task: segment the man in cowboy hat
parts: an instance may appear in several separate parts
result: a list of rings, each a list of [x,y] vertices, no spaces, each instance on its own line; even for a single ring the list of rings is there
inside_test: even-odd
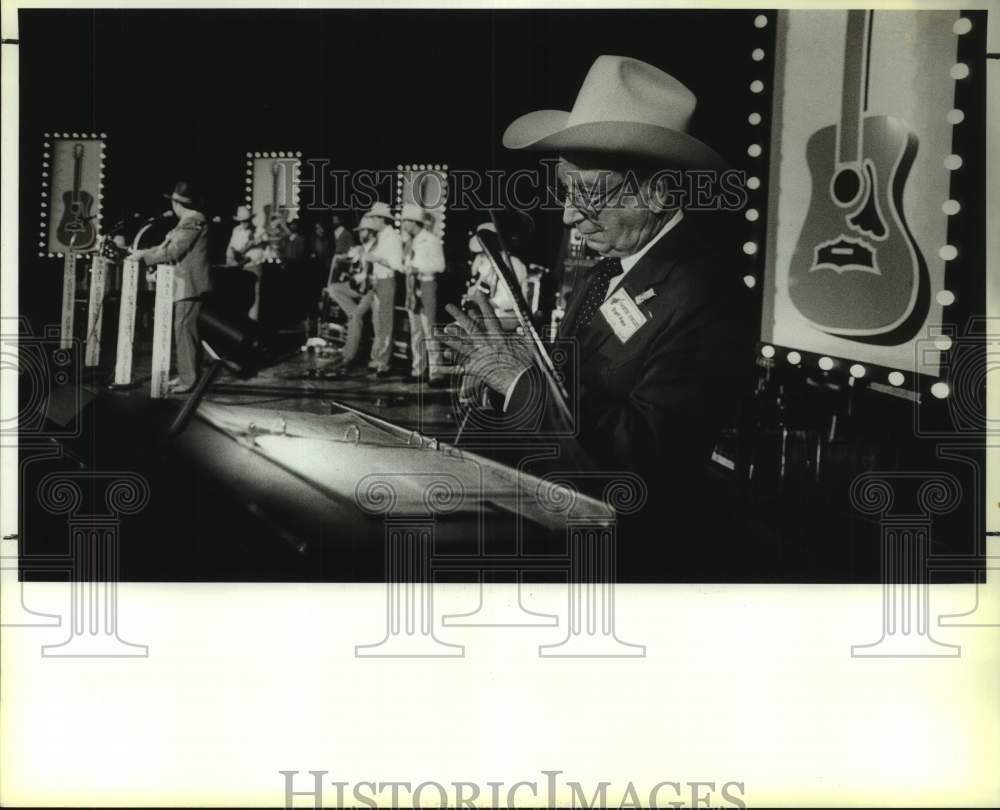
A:
[[[434,333],[437,315],[437,276],[445,270],[446,265],[441,240],[426,226],[426,214],[421,207],[413,203],[408,203],[403,206],[401,214],[401,229],[411,237],[404,262],[404,269],[407,285],[407,307],[410,325],[412,362],[411,373],[403,379],[408,382],[427,381],[432,388],[439,386],[444,382],[438,371],[440,364],[439,346]]]
[[[201,297],[211,289],[208,243],[208,222],[202,211],[202,203],[194,187],[188,181],[179,181],[172,193],[163,195],[169,199],[178,223],[158,246],[134,252],[131,257],[151,266],[163,263],[174,263],[174,320],[173,331],[179,377],[169,381],[172,392],[179,393],[190,391],[197,379],[197,365],[199,346],[197,323],[201,305]]]
[[[477,235],[481,231],[489,231],[496,232],[496,226],[491,222],[484,222],[477,227],[476,233],[471,236],[468,243],[469,250],[473,255],[470,286],[481,285],[480,289],[486,294],[488,303],[503,324],[513,328],[517,325],[513,295],[484,252]],[[523,292],[527,278],[527,268],[522,260],[511,252],[509,256],[511,266]]]
[[[395,295],[395,273],[403,271],[403,250],[401,236],[392,225],[393,217],[389,205],[377,201],[368,212],[369,226],[375,235],[375,246],[365,254],[367,260],[371,263],[374,295],[372,305],[374,337],[372,360],[374,367],[374,376],[380,379],[388,377],[390,373]]]
[[[260,248],[256,245],[254,240],[255,232],[252,214],[248,206],[243,205],[238,207],[233,220],[235,224],[226,250],[226,262],[230,265],[242,265],[255,262],[254,258],[250,254],[255,251],[259,252]]]
[[[356,362],[363,330],[364,318],[373,308],[375,294],[370,284],[369,274],[370,268],[365,256],[368,249],[374,247],[374,223],[367,215],[362,217],[357,230],[361,244],[347,249],[343,257],[345,264],[344,274],[348,276],[334,281],[334,264],[331,268],[330,282],[325,290],[328,297],[338,305],[348,318],[345,343],[338,358],[331,363],[329,370],[348,367]]]
[[[730,417],[752,363],[752,334],[748,326],[749,298],[739,272],[700,233],[695,219],[667,189],[667,171],[723,167],[723,161],[714,150],[689,134],[688,127],[697,98],[675,78],[647,63],[623,56],[599,56],[585,79],[571,111],[543,110],[521,116],[508,127],[502,139],[506,148],[553,151],[559,155],[559,177],[566,189],[563,224],[576,228],[602,259],[578,281],[560,328],[560,337],[574,342],[577,358],[567,386],[577,404],[574,416],[577,444],[570,450],[599,470],[630,470],[644,477],[657,516],[666,506],[678,527],[698,525],[691,517],[699,492],[699,471],[707,467],[719,429]],[[449,306],[456,323],[447,327],[448,343],[465,358],[466,369],[480,369],[480,381],[493,390],[506,413],[516,413],[529,402],[531,391],[546,391],[522,344],[499,352],[500,324],[481,293],[477,293],[482,318],[472,318]],[[553,407],[545,404],[546,421]]]

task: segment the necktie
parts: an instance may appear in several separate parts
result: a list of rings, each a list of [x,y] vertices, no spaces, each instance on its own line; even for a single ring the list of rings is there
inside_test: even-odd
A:
[[[623,272],[621,261],[617,258],[604,258],[594,267],[592,279],[587,289],[577,322],[576,331],[580,332],[589,325],[607,296],[611,279]]]

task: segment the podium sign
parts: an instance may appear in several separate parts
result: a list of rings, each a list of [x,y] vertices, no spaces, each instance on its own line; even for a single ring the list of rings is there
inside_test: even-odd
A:
[[[100,359],[100,348],[103,317],[103,305],[107,280],[107,265],[108,261],[104,256],[97,255],[93,258],[91,273],[85,358],[84,366],[93,367],[99,365]]]
[[[120,307],[114,383],[117,387],[131,384],[132,372],[133,348],[139,277],[139,262],[133,259],[127,258],[123,261],[122,284],[120,295]]]
[[[174,286],[174,266],[165,264],[157,265],[154,313],[151,394],[151,398],[163,398],[167,396],[171,357]]]
[[[71,250],[64,255],[62,308],[60,326],[60,349],[70,349],[73,341],[77,254]]]

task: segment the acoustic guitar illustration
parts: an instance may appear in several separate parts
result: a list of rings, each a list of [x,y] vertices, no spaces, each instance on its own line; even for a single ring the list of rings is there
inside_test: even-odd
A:
[[[918,148],[918,139],[902,120],[882,115],[867,115],[868,51],[872,12],[848,11],[840,124],[820,128],[808,140],[805,153],[812,181],[811,202],[789,267],[789,295],[794,306],[811,324],[833,335],[868,343],[896,345],[911,339],[921,327],[929,309],[929,277],[924,259],[908,228],[902,206],[903,191]]]
[[[86,250],[94,244],[97,234],[91,211],[93,204],[93,196],[81,188],[84,147],[80,142],[73,146],[74,178],[72,190],[63,193],[64,208],[56,234],[60,243],[70,247],[75,236],[75,249]]]
[[[283,168],[280,162],[276,161],[271,164],[272,183],[271,194],[271,202],[264,205],[264,226],[267,227],[271,224],[272,217],[277,216],[283,217],[284,213],[284,208],[280,205],[279,182],[279,177],[282,173]]]

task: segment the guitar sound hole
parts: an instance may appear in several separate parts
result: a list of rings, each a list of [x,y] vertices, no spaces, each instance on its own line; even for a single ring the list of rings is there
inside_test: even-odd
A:
[[[856,199],[861,190],[861,179],[859,174],[852,169],[845,169],[838,172],[833,181],[833,191],[835,199],[840,205],[847,205]]]

